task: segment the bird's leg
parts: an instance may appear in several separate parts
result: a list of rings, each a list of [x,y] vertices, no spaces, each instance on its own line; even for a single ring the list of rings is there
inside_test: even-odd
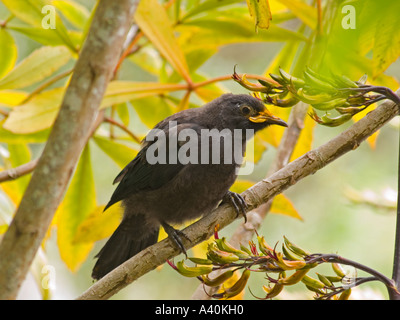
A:
[[[168,235],[177,246],[180,250],[181,252],[185,254],[185,255],[187,259],[187,255],[186,250],[182,242],[182,238],[184,238],[188,240],[188,241],[192,241],[185,235],[185,233],[181,231],[174,228],[168,224],[164,222],[161,222],[161,224],[164,229]]]
[[[246,202],[240,194],[234,192],[228,191],[225,195],[222,200],[222,203],[227,203],[231,204],[234,208],[238,216],[241,215],[244,217],[245,223],[247,222],[247,214],[246,216],[247,208],[247,204]]]

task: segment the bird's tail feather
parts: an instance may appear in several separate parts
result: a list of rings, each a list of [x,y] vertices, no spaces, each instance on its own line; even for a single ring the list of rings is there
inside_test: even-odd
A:
[[[128,218],[124,218],[121,223],[100,251],[96,256],[98,259],[92,271],[92,278],[99,279],[130,258],[151,245],[157,242],[159,230],[158,228],[149,230],[143,226],[143,217],[139,215],[135,215]]]

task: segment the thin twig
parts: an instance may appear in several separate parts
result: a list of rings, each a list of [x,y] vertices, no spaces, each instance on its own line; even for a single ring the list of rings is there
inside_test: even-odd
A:
[[[51,85],[69,75],[72,74],[73,70],[74,69],[69,69],[71,70],[68,70],[55,76],[44,83],[37,88],[33,91],[20,103],[19,102],[20,105],[24,104],[29,101],[32,97],[41,92],[47,88]]]
[[[104,117],[104,122],[107,122],[113,125],[118,127],[125,132],[136,142],[140,144],[141,143],[141,139],[137,136],[124,125],[111,118],[107,117]]]
[[[6,170],[0,172],[0,183],[3,182],[13,180],[30,173],[34,170],[37,164],[39,159],[35,159],[18,167]]]

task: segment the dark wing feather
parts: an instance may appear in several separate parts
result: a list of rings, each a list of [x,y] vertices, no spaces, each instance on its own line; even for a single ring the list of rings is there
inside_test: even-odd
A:
[[[182,169],[185,165],[180,164],[178,160],[176,164],[159,164],[161,163],[152,164],[148,163],[146,156],[146,152],[152,144],[151,143],[144,146],[134,159],[123,169],[115,179],[114,183],[119,182],[119,183],[110,200],[104,210],[105,210],[113,204],[126,198],[130,195],[141,191],[150,190],[156,190],[174,178]],[[177,125],[177,134],[183,129],[189,128],[194,129],[200,134],[201,127],[194,124],[186,123]],[[166,133],[166,137],[168,137],[168,130]]]

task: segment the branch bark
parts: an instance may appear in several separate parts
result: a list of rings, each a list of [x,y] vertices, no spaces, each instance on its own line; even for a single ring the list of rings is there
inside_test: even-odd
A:
[[[23,198],[14,218],[0,245],[0,299],[15,299],[22,282],[25,278],[33,259],[57,208],[61,200],[77,161],[89,134],[107,85],[119,58],[127,32],[132,22],[133,15],[139,0],[122,0],[116,1],[100,0],[87,38],[75,67],[73,75],[47,143]]]
[[[295,184],[300,180],[316,172],[346,153],[355,149],[369,136],[379,129],[399,113],[399,106],[390,101],[386,101],[376,109],[336,137],[325,144],[305,154],[247,190],[242,194],[249,206],[249,211],[267,202],[273,197]],[[144,250],[118,267],[92,286],[78,298],[82,300],[89,299],[107,299],[137,279],[178,254],[179,250],[173,246],[172,242],[168,238]],[[218,223],[222,229],[236,219],[236,212],[228,205],[222,205],[200,220],[183,230],[191,241],[183,240],[185,248],[189,248],[207,239],[213,234],[214,226]]]

